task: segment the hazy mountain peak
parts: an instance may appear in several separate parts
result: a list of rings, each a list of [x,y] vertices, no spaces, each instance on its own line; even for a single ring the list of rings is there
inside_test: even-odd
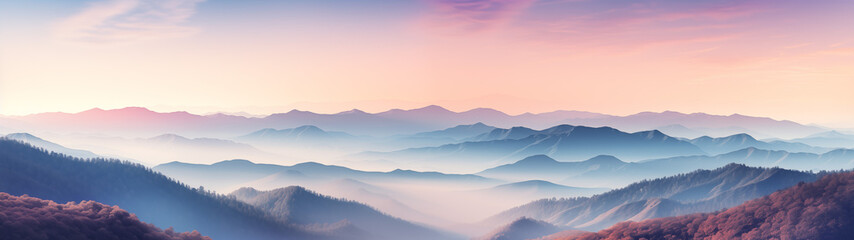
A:
[[[340,112],[335,115],[369,115],[369,113],[363,111],[358,109],[351,109],[351,110]]]
[[[416,171],[406,169],[402,169],[398,168],[390,172],[391,173],[416,173]]]
[[[850,138],[854,137],[854,135],[846,134],[835,130],[831,130],[831,131],[824,132],[813,134],[806,137],[809,138],[814,138],[818,137],[825,138]]]
[[[421,108],[410,110],[413,111],[419,111],[433,113],[442,113],[453,112],[443,107],[436,105],[430,105]]]
[[[105,110],[101,108],[95,107],[96,108],[92,108],[81,112],[79,113],[91,113],[104,112]]]
[[[212,164],[213,165],[254,165],[256,164],[248,160],[242,159],[233,159],[231,160],[226,160],[222,161]]]
[[[149,140],[162,141],[166,142],[180,140],[190,140],[187,138],[176,134],[168,133],[166,134],[164,134],[149,138]]]
[[[753,142],[757,141],[755,138],[748,134],[744,133],[737,133],[739,134],[734,134],[726,137],[720,138],[728,142],[731,141],[735,141],[744,143],[745,142]]]
[[[527,157],[514,163],[514,165],[539,165],[544,164],[559,163],[556,160],[546,155],[540,154],[539,155],[535,155]]]
[[[499,187],[504,186],[525,187],[541,187],[539,188],[548,187],[555,187],[562,186],[548,181],[542,180],[528,180],[526,181],[512,183],[499,186]]]
[[[589,159],[584,162],[586,162],[596,164],[619,164],[626,163],[613,156],[609,155],[599,155],[597,156]]]
[[[327,165],[316,162],[304,162],[300,163],[293,165],[293,167],[323,167],[327,166]]]
[[[313,125],[302,125],[304,126],[300,126],[293,129],[296,131],[310,131],[321,132],[325,132],[325,131],[318,127]]]
[[[665,134],[658,130],[650,130],[648,131],[643,131],[635,133],[636,135],[640,135],[645,137],[647,139],[660,140],[664,140],[672,137]]]
[[[487,112],[502,113],[504,113],[500,111],[492,108],[478,107],[480,108],[469,109],[471,110],[465,111],[468,112]]]
[[[497,229],[484,236],[476,239],[479,240],[515,240],[530,239],[554,233],[560,231],[560,228],[546,222],[527,217],[521,217]]]
[[[31,134],[27,133],[12,133],[4,136],[4,137],[14,139],[25,139],[44,140]]]
[[[568,134],[574,132],[572,131],[576,129],[576,126],[574,126],[566,124],[562,124],[544,130],[540,132],[543,132],[551,134]]]
[[[155,114],[159,113],[144,107],[125,107],[123,108],[106,110],[98,108],[91,109],[81,113],[88,114],[97,114],[114,113],[118,113],[124,115],[132,115]],[[187,113],[185,112],[175,112],[178,113]]]
[[[670,115],[672,116],[677,115],[684,115],[686,114],[677,111],[667,110],[660,113],[664,115]]]
[[[297,109],[293,109],[284,114],[298,114],[311,113],[313,112],[307,111],[302,111]]]

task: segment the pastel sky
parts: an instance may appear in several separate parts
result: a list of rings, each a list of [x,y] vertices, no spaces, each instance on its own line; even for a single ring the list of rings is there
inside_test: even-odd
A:
[[[450,0],[304,0],[300,1],[230,0],[31,0],[27,1],[0,1],[0,114],[17,115],[50,111],[76,112],[95,107],[110,108],[141,106],[163,111],[188,110],[202,113],[215,111],[282,112],[295,108],[330,113],[355,108],[371,111],[439,104],[455,111],[487,106],[511,113],[540,112],[563,109],[619,114],[668,110],[722,114],[737,113],[854,128],[854,3],[850,0],[793,1],[789,0]]]

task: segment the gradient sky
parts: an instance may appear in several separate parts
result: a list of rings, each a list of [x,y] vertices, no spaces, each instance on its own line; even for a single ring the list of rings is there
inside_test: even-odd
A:
[[[538,112],[563,109],[619,114],[668,110],[722,114],[737,113],[854,128],[854,5],[853,1],[725,0],[455,0],[307,0],[301,1],[227,0],[32,0],[28,1],[0,1],[0,114],[15,115],[49,111],[76,112],[95,107],[110,108],[141,106],[163,111],[189,110],[201,113],[215,111],[283,112],[295,108],[327,113],[355,108],[371,111],[439,104],[456,111],[489,106],[509,113]]]

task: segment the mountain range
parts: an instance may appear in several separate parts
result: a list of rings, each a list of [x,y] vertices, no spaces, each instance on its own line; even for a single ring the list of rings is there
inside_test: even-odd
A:
[[[522,217],[485,235],[475,239],[476,240],[523,240],[536,238],[541,236],[550,235],[560,231],[562,229],[546,222],[524,217]]]
[[[608,191],[610,189],[604,188],[592,188],[574,187],[557,184],[541,180],[529,180],[499,185],[488,189],[478,190],[479,193],[490,195],[495,197],[525,196],[528,198],[540,199],[540,198],[563,197],[569,197],[588,196]]]
[[[792,139],[791,141],[796,142],[802,143],[814,146],[829,148],[854,148],[854,134],[848,134],[837,131],[829,131],[827,132],[817,133],[801,138]]]
[[[489,133],[475,137],[476,141],[471,141],[455,144],[448,144],[436,147],[414,148],[391,152],[364,152],[353,157],[368,159],[386,159],[407,162],[428,162],[432,165],[453,165],[455,169],[470,169],[506,163],[510,160],[540,154],[545,154],[555,158],[580,160],[603,154],[608,154],[631,160],[639,160],[653,158],[705,154],[702,150],[689,142],[668,136],[656,130],[633,133],[628,133],[607,127],[594,128],[581,126],[561,125],[538,131],[518,126],[510,129],[495,129]],[[463,163],[460,159],[467,159]]]
[[[484,220],[484,224],[495,226],[505,224],[521,217],[527,217],[548,222],[557,226],[591,230],[603,229],[619,222],[629,220],[636,221],[660,217],[673,216],[698,212],[708,212],[738,205],[746,201],[761,197],[781,189],[795,185],[801,182],[811,182],[818,178],[818,174],[773,168],[757,168],[736,164],[730,164],[724,167],[712,170],[698,170],[693,172],[662,178],[637,182],[626,187],[590,197],[556,199],[556,198],[538,200],[506,211]]]
[[[172,133],[192,137],[211,137],[226,138],[266,128],[283,129],[312,125],[325,129],[358,135],[389,136],[397,134],[412,134],[479,122],[498,127],[528,126],[534,128],[545,128],[560,124],[582,125],[595,127],[608,126],[628,132],[645,131],[655,129],[686,129],[687,135],[678,134],[680,131],[668,132],[675,136],[693,138],[705,135],[717,137],[741,133],[746,133],[763,138],[798,138],[826,131],[824,128],[803,125],[793,122],[734,114],[726,116],[701,113],[687,114],[669,111],[657,113],[646,112],[625,116],[620,116],[578,111],[558,111],[535,114],[530,113],[511,115],[493,109],[479,108],[461,112],[454,112],[438,106],[433,105],[425,107],[407,110],[395,109],[378,113],[367,113],[356,109],[332,114],[324,114],[295,110],[257,118],[223,114],[199,115],[183,112],[161,113],[138,107],[133,107],[109,110],[93,109],[77,113],[42,113],[23,116],[9,116],[0,118],[0,126],[29,132],[82,133],[96,133],[127,137],[149,137],[153,133]]]
[[[289,161],[293,157],[268,152],[251,145],[231,140],[205,137],[190,138],[175,134],[164,134],[146,138],[128,138],[77,134],[79,135],[55,135],[51,137],[64,143],[72,144],[76,147],[88,149],[114,157],[133,159],[152,165],[174,161],[201,163],[209,163],[223,159],[238,158],[247,158],[270,161],[274,160],[281,161]],[[159,149],[153,152],[152,149]]]
[[[826,176],[815,182],[800,184],[719,212],[653,219],[639,222],[624,222],[595,233],[573,233],[568,236],[551,238],[560,240],[629,239],[850,239],[854,238],[854,221],[851,217],[854,211],[854,172],[845,172]]]
[[[238,159],[219,162],[210,165],[175,162],[157,165],[153,169],[166,175],[179,179],[192,186],[202,186],[220,191],[232,191],[235,186],[244,186],[248,183],[265,183],[267,187],[285,186],[292,185],[287,183],[310,184],[333,180],[350,179],[367,182],[388,183],[394,183],[398,184],[431,182],[440,183],[451,183],[459,185],[476,186],[487,186],[503,182],[470,174],[446,174],[438,172],[426,172],[398,169],[386,172],[356,170],[340,166],[322,164],[314,162],[306,162],[288,166],[269,164],[258,164],[245,160]]]
[[[778,167],[808,171],[813,170],[834,170],[854,168],[854,150],[846,149],[839,149],[821,154],[807,153],[794,153],[783,151],[773,151],[750,147],[736,151],[712,156],[701,155],[642,160],[637,162],[625,162],[615,157],[607,155],[602,155],[578,162],[561,162],[544,155],[536,155],[522,159],[514,163],[487,169],[477,173],[476,175],[508,181],[520,181],[530,179],[540,179],[557,183],[578,186],[618,187],[637,181],[692,171],[696,169],[712,169],[721,167],[730,163],[737,163],[760,167]]]

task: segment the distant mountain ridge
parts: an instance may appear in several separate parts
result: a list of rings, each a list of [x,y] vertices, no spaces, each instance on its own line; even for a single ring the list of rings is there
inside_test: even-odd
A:
[[[476,240],[525,240],[552,234],[560,231],[562,229],[546,222],[524,217],[522,217],[485,235],[475,239]]]
[[[501,197],[522,195],[532,197],[532,199],[558,197],[569,197],[588,196],[605,192],[610,189],[604,188],[594,188],[574,187],[556,184],[551,182],[540,180],[529,180],[499,185],[488,189],[478,190],[477,192],[485,194],[489,194],[495,197]]]
[[[835,148],[854,148],[854,134],[848,134],[836,131],[829,131],[827,132],[817,133],[801,138],[792,139],[791,141],[794,142],[802,143],[820,147]]]
[[[560,181],[572,176],[595,170],[617,169],[630,164],[622,161],[615,157],[608,155],[600,155],[584,161],[574,162],[560,162],[546,155],[534,155],[525,158],[514,163],[502,165],[484,170],[475,174],[482,176],[501,179],[516,180],[530,179],[535,178],[553,181]]]
[[[592,119],[569,119],[565,123],[592,126],[611,126],[626,131],[640,131],[678,125],[687,129],[703,133],[703,135],[726,136],[741,133],[746,133],[763,138],[773,137],[788,138],[794,138],[825,131],[824,128],[802,125],[792,121],[771,119],[766,117],[755,117],[738,114],[725,115],[714,115],[703,113],[694,113],[688,114],[672,111],[657,112],[643,112],[622,117],[612,117]]]
[[[699,147],[705,152],[713,155],[726,153],[746,148],[751,147],[767,150],[782,150],[790,152],[798,152],[823,153],[832,150],[831,148],[815,147],[802,143],[797,142],[773,141],[768,142],[757,140],[748,134],[742,133],[724,137],[716,138],[705,136],[690,140],[691,143]]]
[[[687,172],[697,169],[712,169],[721,167],[731,163],[736,163],[759,167],[779,167],[804,171],[817,170],[834,170],[854,168],[854,150],[848,149],[837,149],[822,154],[806,153],[797,153],[759,149],[753,147],[749,147],[731,152],[711,156],[701,155],[651,159],[634,162],[624,162],[612,156],[602,155],[584,161],[570,162],[561,162],[544,155],[531,156],[510,164],[506,164],[484,170],[475,174],[481,176],[509,181],[518,181],[526,179],[542,179],[561,184],[570,184],[607,187],[620,186],[645,179],[654,178]]]
[[[226,139],[203,137],[192,138],[172,133],[167,133],[152,137],[131,139],[125,138],[88,136],[66,139],[65,141],[87,146],[98,151],[120,156],[143,160],[150,164],[169,162],[179,160],[189,162],[205,163],[215,160],[234,158],[249,158],[266,160],[273,159],[289,159],[289,157],[263,151],[251,145]],[[152,149],[159,149],[153,152]]]
[[[239,139],[247,139],[258,140],[263,139],[275,141],[288,141],[311,140],[334,140],[334,138],[352,138],[352,135],[342,132],[329,132],[312,125],[305,125],[299,127],[279,130],[268,128],[263,129],[238,138]]]
[[[261,179],[278,174],[289,176],[297,175],[306,177],[304,181],[323,180],[331,180],[348,178],[363,181],[424,181],[451,182],[460,184],[465,183],[487,184],[500,183],[500,181],[471,174],[447,174],[436,172],[427,172],[398,169],[386,172],[356,170],[340,166],[322,164],[314,162],[306,162],[288,166],[269,164],[258,164],[245,160],[236,159],[210,164],[194,164],[174,162],[158,165],[152,168],[166,175],[181,179],[192,185],[204,185],[213,189],[222,189],[227,186],[229,182],[240,182],[244,183]],[[290,183],[294,183],[293,178]]]
[[[669,111],[658,113],[646,112],[625,116],[618,116],[578,111],[558,111],[536,114],[528,113],[517,115],[510,115],[493,109],[481,108],[460,112],[453,112],[439,106],[432,105],[422,108],[406,110],[395,109],[378,113],[368,113],[358,110],[347,111],[333,114],[324,114],[295,110],[284,113],[278,113],[259,118],[218,114],[205,116],[182,112],[161,113],[138,107],[132,107],[110,110],[94,109],[76,113],[44,113],[12,117],[0,118],[0,123],[6,127],[30,131],[35,130],[57,132],[93,132],[130,137],[138,137],[153,133],[174,133],[187,136],[227,137],[267,128],[282,129],[311,125],[326,129],[360,135],[388,136],[398,134],[410,134],[481,122],[488,125],[507,128],[515,126],[542,128],[562,124],[593,126],[609,126],[628,132],[643,131],[678,125],[706,135],[725,136],[743,132],[762,137],[798,138],[825,131],[821,128],[803,125],[793,122],[734,114],[728,116],[699,113],[687,114]]]
[[[538,131],[522,127],[515,127],[511,129],[495,129],[490,132],[474,138],[478,140],[454,144],[448,144],[436,147],[414,148],[391,152],[366,152],[353,156],[359,158],[371,159],[375,158],[414,162],[421,161],[428,161],[434,165],[450,162],[459,169],[467,164],[479,167],[505,163],[512,159],[517,159],[533,155],[543,154],[562,159],[585,159],[604,154],[613,155],[622,159],[635,160],[690,155],[701,155],[706,154],[700,148],[686,141],[668,136],[656,130],[632,133],[622,132],[616,129],[605,127],[594,128],[581,126],[560,125]],[[463,163],[456,159],[468,159]]]

